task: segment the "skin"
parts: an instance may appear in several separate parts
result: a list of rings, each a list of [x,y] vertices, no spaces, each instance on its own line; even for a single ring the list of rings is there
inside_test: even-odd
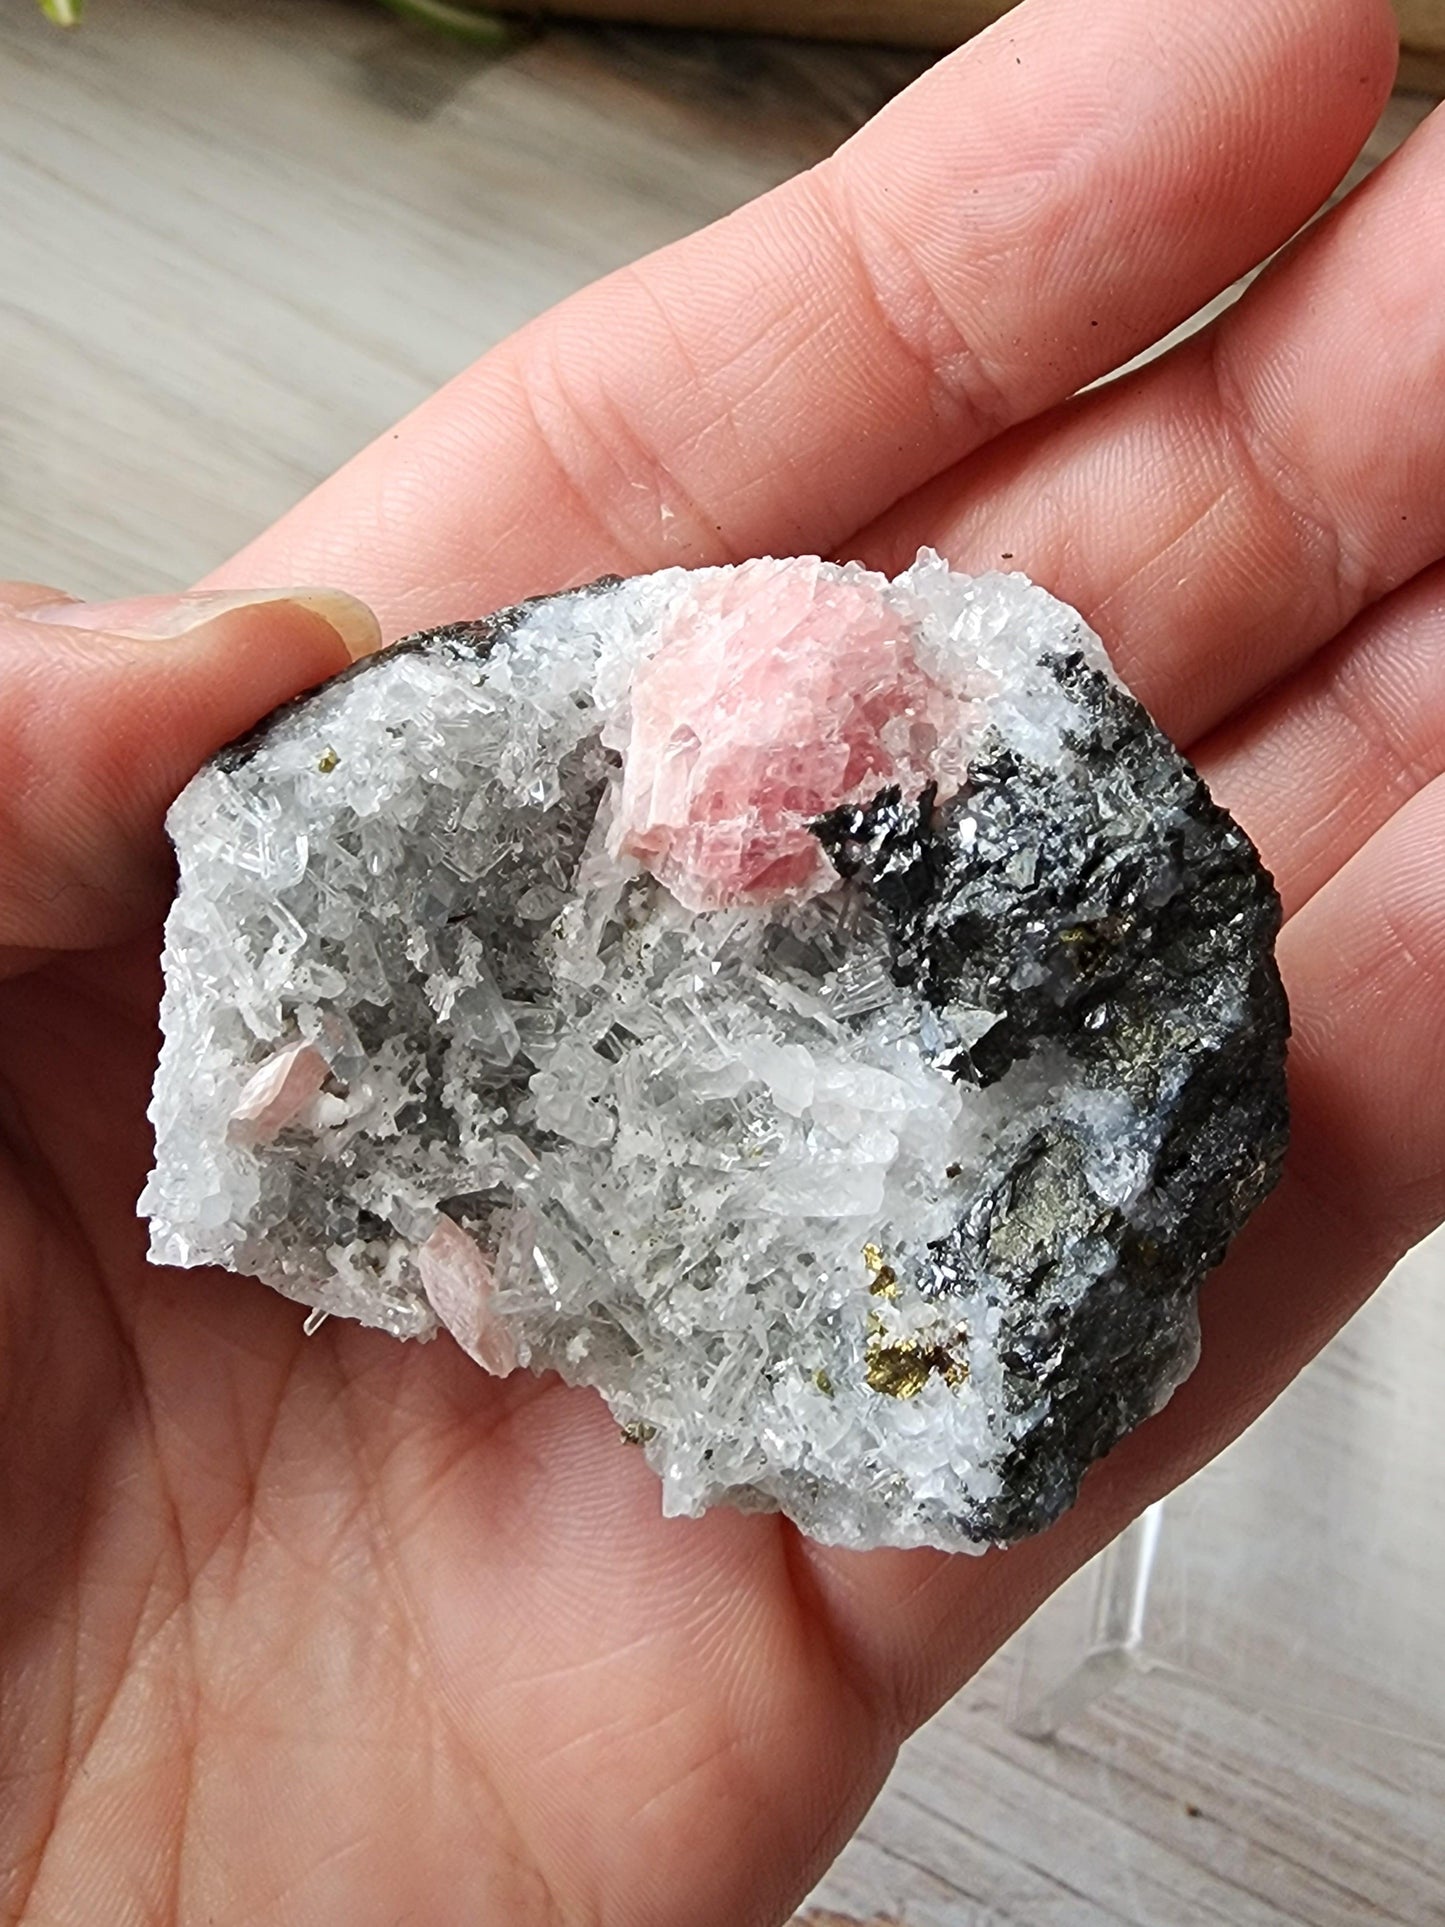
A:
[[[926,77],[829,163],[710,231],[589,291],[488,356],[220,573],[221,586],[331,580],[368,600],[389,636],[614,570],[814,549],[896,566],[927,540],[965,569],[1012,561],[1085,609],[1133,685],[1256,836],[1291,912],[1280,949],[1294,1010],[1295,1137],[1286,1179],[1206,1289],[1204,1363],[1170,1406],[1091,1475],[1080,1505],[1050,1534],[1002,1555],[836,1554],[767,1516],[664,1522],[653,1479],[592,1396],[524,1376],[490,1382],[445,1342],[412,1349],[334,1322],[306,1341],[296,1307],[230,1276],[148,1270],[133,1205],[150,1152],[143,1108],[156,1049],[156,927],[170,884],[160,814],[207,752],[347,656],[318,606],[185,611],[189,635],[126,639],[155,610],[28,612],[57,594],[10,585],[0,620],[0,943],[0,1465],[0,1909],[33,1922],[495,1922],[517,1927],[776,1927],[860,1819],[906,1733],[955,1690],[1050,1590],[1142,1508],[1239,1434],[1445,1210],[1445,440],[1438,431],[1445,372],[1445,123],[1437,118],[1202,339],[1122,382],[1070,399],[1279,245],[1322,202],[1361,144],[1391,83],[1394,41],[1384,0],[1093,0],[1083,34],[1074,0],[1037,0]]]

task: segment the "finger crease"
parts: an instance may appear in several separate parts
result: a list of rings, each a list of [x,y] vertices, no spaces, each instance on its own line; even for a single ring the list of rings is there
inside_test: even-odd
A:
[[[1435,778],[1438,770],[1413,752],[1389,722],[1378,706],[1367,697],[1351,698],[1343,673],[1327,677],[1321,692],[1322,699],[1356,739],[1384,764],[1388,782],[1402,800],[1417,793]]]
[[[826,162],[805,178],[816,194],[817,204],[838,244],[852,263],[855,280],[885,339],[893,343],[919,375],[923,385],[958,421],[958,434],[970,447],[981,446],[1015,423],[1019,411],[1000,381],[989,369],[978,349],[967,339],[914,250],[899,237],[875,228],[873,241],[865,243],[857,217],[848,209],[839,173]],[[884,273],[880,255],[885,244],[890,256],[888,273]]]
[[[538,442],[566,494],[611,552],[617,552],[628,573],[642,573],[656,566],[656,530],[660,524],[685,517],[694,541],[710,536],[708,560],[732,558],[715,556],[717,531],[659,453],[635,434],[609,397],[603,396],[610,419],[605,427],[573,397],[558,362],[555,344],[543,333],[543,345],[516,374],[519,394]],[[607,515],[604,505],[620,496],[625,499],[640,489],[645,495],[650,528],[644,535],[637,515]],[[580,460],[554,422],[549,425],[537,403],[537,390],[545,392],[556,405],[563,422],[584,450]],[[638,480],[634,471],[640,465],[648,480]],[[635,461],[630,467],[624,457],[630,451]]]
[[[1228,362],[1226,331],[1210,331],[1205,337],[1206,367],[1219,425],[1243,473],[1253,482],[1262,498],[1285,516],[1298,533],[1303,548],[1314,557],[1332,596],[1336,627],[1343,627],[1373,595],[1365,558],[1351,554],[1339,524],[1316,491],[1311,488],[1298,463],[1269,435],[1248,403]]]

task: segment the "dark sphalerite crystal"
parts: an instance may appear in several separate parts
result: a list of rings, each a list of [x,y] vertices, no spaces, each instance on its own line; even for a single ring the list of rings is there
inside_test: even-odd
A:
[[[1066,1047],[1083,1086],[1119,1092],[1163,1125],[1148,1193],[1129,1210],[1099,1196],[1090,1181],[1086,1129],[1066,1118],[1029,1118],[1003,1136],[955,1229],[932,1245],[918,1288],[947,1298],[966,1280],[996,1312],[1004,1397],[1018,1411],[1048,1400],[1048,1411],[999,1462],[1002,1491],[969,1513],[979,1539],[1009,1541],[1046,1525],[1071,1503],[1082,1471],[1142,1420],[1194,1362],[1191,1308],[1204,1277],[1278,1178],[1288,1141],[1287,1008],[1273,950],[1281,919],[1279,899],[1250,842],[1128,693],[1077,655],[1055,662],[1059,683],[1078,700],[1085,722],[1068,733],[1075,760],[1067,775],[985,739],[961,789],[941,808],[931,794],[907,805],[896,789],[820,820],[815,829],[839,872],[874,899],[890,930],[892,971],[900,985],[916,986],[942,1020],[932,1062],[955,1077],[988,1087],[1035,1051]],[[966,1041],[949,1034],[948,1011],[962,1007],[997,1013],[990,1028]],[[1081,1271],[1081,1242],[1108,1258]]]

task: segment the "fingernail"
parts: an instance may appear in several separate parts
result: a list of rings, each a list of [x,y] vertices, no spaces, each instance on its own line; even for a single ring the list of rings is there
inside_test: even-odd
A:
[[[324,620],[335,631],[353,660],[374,652],[382,645],[378,622],[366,604],[344,592],[324,587],[274,590],[206,591],[138,597],[101,603],[57,603],[27,610],[25,619],[88,632],[102,632],[139,641],[179,640],[222,616],[243,611],[287,605],[308,611]]]

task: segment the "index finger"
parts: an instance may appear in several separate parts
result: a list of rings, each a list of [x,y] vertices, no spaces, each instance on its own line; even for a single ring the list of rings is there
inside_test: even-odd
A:
[[[1381,0],[1096,0],[1082,29],[1076,0],[1034,0],[924,77],[830,161],[717,225],[562,304],[467,371],[218,573],[219,583],[326,578],[364,594],[392,634],[603,574],[712,563],[760,552],[829,551],[862,524],[1002,428],[1043,410],[1146,346],[1283,240],[1324,198],[1364,141],[1394,74],[1393,16]]]

